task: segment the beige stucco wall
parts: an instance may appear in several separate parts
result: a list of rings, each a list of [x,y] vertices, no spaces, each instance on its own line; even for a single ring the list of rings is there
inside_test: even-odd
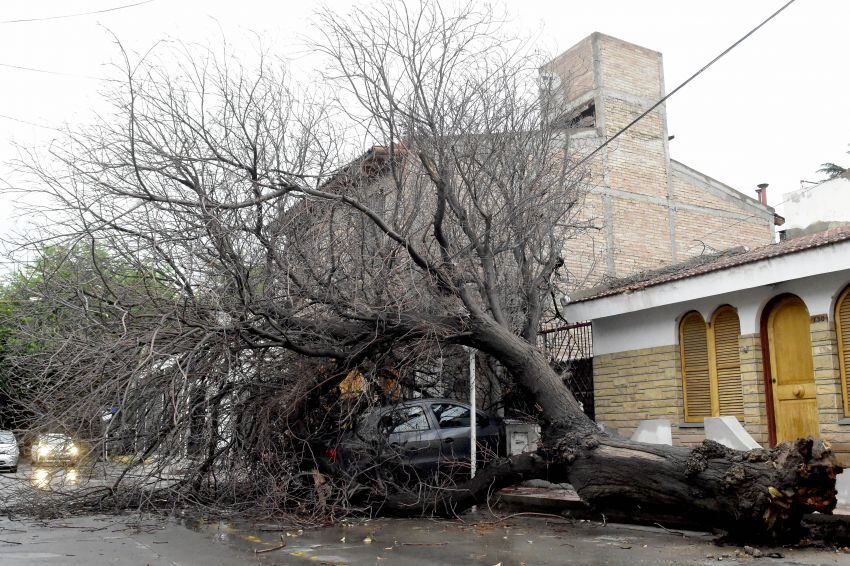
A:
[[[594,363],[595,410],[598,422],[617,429],[622,436],[630,436],[642,419],[669,419],[673,427],[673,441],[675,445],[691,446],[704,439],[703,429],[684,425],[679,345],[670,345],[595,356]],[[819,413],[821,437],[830,442],[835,452],[843,462],[850,464],[850,424],[840,424],[845,420],[834,322],[827,315],[811,316],[812,351]],[[744,428],[763,446],[768,446],[768,426],[761,342],[759,334],[749,334],[739,337],[742,389],[744,401]]]

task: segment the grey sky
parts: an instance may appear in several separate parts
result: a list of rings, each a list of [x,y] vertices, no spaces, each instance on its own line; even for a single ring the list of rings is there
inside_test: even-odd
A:
[[[757,182],[770,182],[770,204],[780,202],[782,193],[798,188],[800,179],[819,179],[815,171],[823,160],[850,164],[850,117],[848,59],[850,52],[850,2],[843,0],[800,0],[669,101],[668,112],[672,157],[751,195]],[[108,65],[120,58],[112,32],[131,50],[144,52],[158,40],[171,38],[212,45],[224,38],[238,49],[250,54],[260,42],[276,54],[292,58],[296,68],[309,71],[311,56],[298,48],[298,35],[304,33],[315,4],[309,1],[211,0],[154,1],[143,5],[101,14],[34,22],[0,23],[0,161],[5,162],[17,155],[12,144],[45,145],[56,135],[52,130],[31,125],[57,126],[87,122],[100,105],[98,91],[109,84],[97,78],[116,77]],[[534,34],[540,47],[556,55],[595,30],[663,52],[666,84],[668,91],[785,2],[781,0],[643,1],[627,0],[506,0],[506,7],[519,31]],[[0,21],[44,17],[111,8],[133,0],[45,0],[37,2],[3,2]],[[0,215],[0,233],[8,230],[13,206],[7,197]],[[15,183],[15,176],[6,165],[0,164],[0,180]],[[328,1],[333,8],[345,9],[352,1]],[[59,74],[22,70],[11,66],[39,69]]]

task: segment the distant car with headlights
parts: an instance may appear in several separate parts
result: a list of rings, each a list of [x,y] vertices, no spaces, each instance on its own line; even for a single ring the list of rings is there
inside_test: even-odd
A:
[[[7,469],[13,473],[17,472],[18,464],[20,453],[17,441],[12,431],[0,430],[0,470]]]
[[[49,434],[42,434],[37,437],[31,449],[31,461],[33,465],[58,463],[56,464],[68,464],[73,465],[77,463],[80,451],[78,446],[68,435],[59,433],[51,433]]]

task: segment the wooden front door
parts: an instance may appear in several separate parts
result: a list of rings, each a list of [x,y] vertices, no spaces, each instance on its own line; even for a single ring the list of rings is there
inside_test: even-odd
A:
[[[775,430],[777,442],[789,441],[808,436],[819,437],[818,414],[810,332],[809,313],[803,301],[797,297],[790,296],[782,299],[771,310],[767,324],[769,346],[771,383],[773,398]]]

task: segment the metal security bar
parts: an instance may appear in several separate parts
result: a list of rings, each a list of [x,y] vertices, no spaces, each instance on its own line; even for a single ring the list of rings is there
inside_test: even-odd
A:
[[[591,419],[595,418],[594,403],[592,349],[592,330],[590,321],[573,324],[544,328],[540,333],[543,348],[549,358],[553,368],[562,376],[565,385],[582,405],[584,411]]]

